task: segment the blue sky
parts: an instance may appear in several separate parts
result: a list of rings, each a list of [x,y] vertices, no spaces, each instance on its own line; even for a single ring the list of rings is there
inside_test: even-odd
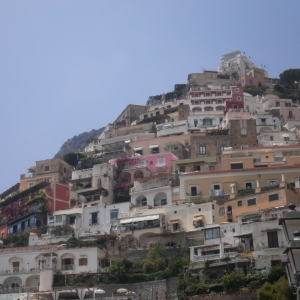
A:
[[[275,0],[229,1],[200,0],[194,1],[183,0],[119,1],[110,0],[102,1],[54,1],[21,1],[1,0],[0,5],[0,90],[1,107],[0,112],[1,143],[0,158],[3,169],[0,184],[0,194],[19,181],[19,176],[38,160],[52,158],[67,139],[83,132],[102,127],[113,121],[128,103],[145,105],[149,95],[172,91],[175,83],[186,83],[188,73],[201,72],[202,68],[216,70],[222,55],[235,50],[245,52],[258,67],[262,63],[267,66],[270,77],[278,77],[281,72],[290,68],[299,68],[299,22],[300,0],[280,1]]]

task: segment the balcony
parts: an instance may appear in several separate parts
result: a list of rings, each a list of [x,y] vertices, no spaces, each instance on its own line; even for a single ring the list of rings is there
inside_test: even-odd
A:
[[[75,269],[73,264],[69,264],[67,265],[62,265],[61,268],[62,271],[74,270]]]
[[[209,156],[209,151],[203,151],[205,152],[201,151],[197,151],[196,153],[196,157],[200,157]]]
[[[283,248],[287,247],[286,246],[286,244],[282,241],[275,241],[271,242],[263,242],[255,247],[255,250],[266,249]]]

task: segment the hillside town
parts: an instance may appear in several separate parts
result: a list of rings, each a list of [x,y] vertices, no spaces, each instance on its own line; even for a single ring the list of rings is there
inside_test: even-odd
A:
[[[114,121],[106,126],[99,136],[86,141],[86,146],[74,153],[66,153],[63,157],[37,161],[20,175],[20,181],[0,194],[0,261],[0,292],[4,294],[33,291],[43,293],[55,293],[54,285],[67,288],[60,293],[74,292],[81,300],[89,290],[79,286],[74,291],[74,276],[81,276],[85,273],[97,275],[108,296],[114,297],[116,288],[104,280],[114,262],[124,259],[137,262],[147,259],[147,253],[158,245],[171,257],[184,251],[189,260],[184,272],[202,281],[209,275],[219,279],[231,270],[238,270],[244,274],[267,274],[270,269],[281,266],[288,260],[285,251],[289,243],[282,225],[287,211],[300,211],[300,110],[298,81],[292,88],[293,97],[282,97],[274,92],[274,86],[280,86],[280,78],[269,78],[265,67],[257,66],[238,50],[222,56],[217,70],[204,70],[200,73],[189,73],[185,84],[175,84],[172,92],[150,96],[144,105],[128,104]],[[142,299],[163,299],[170,293],[167,287],[155,290],[153,286],[132,291]],[[25,244],[14,238],[27,232]],[[176,272],[163,278],[175,279]],[[116,278],[114,284],[122,284],[122,278]],[[262,93],[249,93],[249,87]]]

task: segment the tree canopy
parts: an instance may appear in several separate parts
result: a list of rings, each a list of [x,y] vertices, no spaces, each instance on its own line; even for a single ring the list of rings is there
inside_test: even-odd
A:
[[[280,79],[280,83],[292,89],[298,88],[298,86],[300,79],[300,69],[289,69],[284,71],[279,75]],[[296,84],[294,83],[297,82]]]

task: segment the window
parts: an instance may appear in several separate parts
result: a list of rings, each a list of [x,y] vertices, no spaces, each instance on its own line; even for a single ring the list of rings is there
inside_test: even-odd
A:
[[[222,99],[218,99],[217,102],[217,103],[221,104],[219,103],[223,103],[223,100]]]
[[[30,187],[34,186],[34,182],[29,182],[28,184],[28,188],[32,188]]]
[[[241,128],[241,135],[247,135],[247,129],[245,128]]]
[[[206,146],[200,146],[199,149],[199,154],[206,154]]]
[[[197,93],[196,93],[192,96],[197,97],[200,95]]]
[[[87,266],[88,260],[87,258],[79,258],[79,266]]]
[[[241,199],[239,202],[238,200],[238,207],[242,207],[243,205],[243,203]]]
[[[219,215],[221,216],[225,215],[225,208],[223,207],[219,209]]]
[[[211,239],[220,238],[220,229],[218,228],[215,228],[211,229],[205,230],[205,235],[206,239]]]
[[[194,127],[197,127],[198,125],[198,120],[196,118],[194,121]]]
[[[261,125],[266,125],[266,119],[265,118],[261,118],[260,121]]]
[[[215,216],[213,216],[213,222],[215,222]]]
[[[273,141],[274,139],[274,137],[272,136],[270,136],[270,141]]]
[[[275,103],[276,107],[280,107],[280,102],[277,102]]]
[[[158,166],[164,166],[165,164],[165,158],[158,158],[157,165]]]
[[[226,95],[230,96],[231,94],[231,92],[229,91],[225,93],[227,94]]]
[[[237,101],[241,101],[241,97],[239,95],[237,98]]]
[[[143,198],[141,202],[142,204],[142,206],[147,206],[147,199],[145,198]]]
[[[243,163],[231,163],[230,165],[232,170],[235,169],[243,169]]]
[[[212,95],[209,93],[205,93],[205,97],[210,97]],[[209,102],[210,104],[210,99]]]
[[[285,103],[285,107],[291,107],[291,103]]]
[[[279,200],[279,198],[278,194],[273,194],[269,195],[269,202]]]
[[[246,182],[244,183],[245,189],[253,189],[254,187],[254,185],[252,181],[248,181],[250,182]]]
[[[277,231],[273,231],[275,232],[269,232],[267,233],[268,239],[268,247],[271,248],[275,248],[279,247],[278,238]]]
[[[62,221],[62,215],[58,215],[56,216],[55,217],[55,222],[57,223],[61,223]]]
[[[146,113],[144,116],[144,118],[145,120],[148,116]]]
[[[197,187],[196,186],[192,186],[190,190],[191,190],[191,196],[197,196]]]
[[[288,117],[291,118],[293,118],[293,112],[291,111],[288,112]]]
[[[198,100],[194,102],[195,105],[199,105],[199,101]]]
[[[215,170],[215,166],[209,166],[209,171],[214,171]]]
[[[235,92],[239,92],[239,88],[237,88],[236,87]]]
[[[212,204],[212,208],[214,211],[214,204]]]
[[[44,170],[45,172],[49,172],[50,170],[50,169],[49,165],[45,165],[47,166],[44,166]]]
[[[167,199],[161,199],[161,205],[167,205]]]
[[[67,172],[67,170],[65,166],[63,169],[64,174],[68,173]]]
[[[54,223],[54,217],[49,217],[49,223]]]
[[[156,116],[160,115],[160,112],[158,110],[156,113]]]
[[[216,96],[221,96],[221,92],[216,92]],[[219,100],[218,99],[218,101],[219,101]],[[222,101],[222,100],[221,99],[221,101]]]
[[[98,214],[96,211],[95,213],[91,213],[91,216],[90,225],[98,224]]]
[[[185,166],[180,166],[179,168],[179,172],[185,172]]]
[[[289,141],[289,137],[284,137],[284,141]]]
[[[111,221],[114,220],[118,219],[119,209],[113,209],[111,210],[110,211],[110,219]]]
[[[256,198],[250,198],[252,199],[248,199],[247,202],[248,206],[251,206],[256,205]]]
[[[272,186],[277,186],[278,185],[278,181],[276,180],[269,180],[268,183],[268,185],[274,187]]]
[[[159,147],[157,146],[158,147],[153,147],[152,150],[152,152],[150,153],[155,154],[159,153]]]
[[[203,125],[212,125],[212,119],[203,119]]]
[[[146,165],[146,160],[139,160],[138,162],[138,166],[141,167],[145,167]]]

